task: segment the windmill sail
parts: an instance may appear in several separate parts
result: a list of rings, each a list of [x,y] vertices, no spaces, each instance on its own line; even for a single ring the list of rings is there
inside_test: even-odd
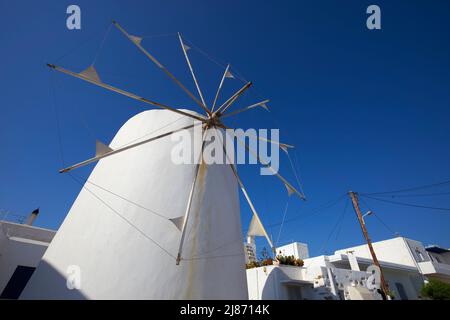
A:
[[[252,236],[265,236],[266,232],[264,229],[263,225],[260,222],[255,215],[253,215],[251,220],[247,234],[247,235]]]
[[[80,75],[97,82],[101,82],[100,78],[95,68],[92,65],[83,71],[79,73]]]
[[[182,228],[185,220],[185,216],[182,216],[178,217],[169,219],[177,228],[180,231],[182,231]]]
[[[95,156],[97,157],[102,156],[108,153],[114,151],[110,147],[104,144],[98,140],[96,140],[96,149]]]
[[[136,44],[140,45],[143,39],[144,38],[132,35],[129,35],[129,38]]]
[[[43,258],[44,263],[39,266],[23,293],[22,298],[80,298],[81,293],[90,298],[105,299],[205,299],[213,296],[220,299],[247,299],[245,271],[242,267],[244,255],[242,248],[243,238],[240,217],[239,196],[235,188],[240,188],[252,213],[248,235],[265,237],[273,250],[274,246],[232,161],[225,166],[203,162],[203,154],[206,144],[206,137],[210,130],[227,129],[221,119],[258,107],[268,110],[267,99],[230,113],[224,114],[253,84],[249,81],[214,111],[224,80],[236,78],[228,65],[224,71],[211,108],[207,107],[188,54],[190,48],[178,34],[179,40],[199,97],[194,96],[166,67],[142,46],[143,37],[129,34],[114,20],[114,25],[142,52],[198,104],[204,111],[204,115],[166,105],[104,83],[93,65],[78,73],[50,64],[53,69],[141,102],[163,109],[141,112],[127,121],[117,133],[109,145],[96,140],[95,156],[59,171],[66,172],[109,157],[107,161],[98,162],[80,192],[58,233],[58,237],[53,240]],[[174,140],[163,137],[202,125],[201,131],[194,130],[194,139],[201,140],[200,161],[188,166],[178,165],[173,160]],[[67,290],[58,272],[49,273],[48,265],[61,270],[75,262],[83,271],[83,291]],[[141,134],[151,129],[153,133],[161,129],[161,120],[177,124],[178,129],[173,128],[150,138]],[[275,173],[287,188],[289,195],[299,192],[279,174]],[[142,209],[153,212],[150,207],[162,212],[154,215],[143,214]],[[103,270],[102,277],[112,281],[99,281],[99,270]],[[285,152],[291,146],[279,143],[280,148]],[[214,265],[223,268],[219,274]],[[119,249],[121,261],[116,263]],[[223,153],[228,157],[222,140]],[[54,286],[41,285],[50,281]],[[261,165],[267,166],[257,157]],[[176,119],[175,114],[184,116]],[[91,184],[98,188],[90,189]],[[156,256],[159,262],[154,264]]]

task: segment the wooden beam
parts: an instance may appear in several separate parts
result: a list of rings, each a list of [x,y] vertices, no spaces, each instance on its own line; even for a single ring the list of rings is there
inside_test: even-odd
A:
[[[201,99],[202,103],[205,108],[202,108],[208,113],[206,114],[211,115],[211,111],[207,109],[207,106],[205,102],[204,98],[197,80],[191,64],[189,59],[185,45],[183,41],[180,33],[178,33],[179,40],[186,60],[190,71],[192,76],[198,92]]]
[[[194,173],[194,179],[191,187],[185,212],[181,232],[181,237],[177,256],[176,261],[176,265],[180,265],[179,264],[182,258],[182,252],[186,230],[186,228],[194,195],[196,183],[198,177],[200,166],[203,161],[203,150],[206,142],[205,138],[206,138],[207,129],[205,129],[202,138],[202,145],[198,163],[196,165]]]
[[[66,168],[60,170],[59,172],[62,173],[68,172],[70,171],[97,161],[104,158],[111,156],[136,147],[145,144],[159,139],[170,135],[173,133],[192,128],[197,125],[199,125],[202,123],[198,123],[192,125],[186,126],[182,128],[153,137],[118,149],[107,152],[76,164]]]
[[[228,64],[225,70],[219,85],[215,96],[213,104],[211,110],[211,112],[213,112],[216,104],[217,102],[218,97],[223,85],[225,79],[230,66],[230,64]]]
[[[161,103],[144,98],[132,93],[123,90],[107,84],[74,72],[52,64],[47,64],[47,66],[53,69],[58,71],[72,76],[112,91],[123,95],[128,97],[160,108],[169,110],[176,113],[204,122],[207,119],[173,108],[168,106]]]
[[[246,107],[232,112],[227,114],[222,115],[221,118],[224,118],[239,114],[246,111],[254,108],[259,106],[263,106],[270,101],[267,99],[262,101],[251,105]]]
[[[245,92],[252,84],[252,82],[248,82],[240,89],[234,94],[224,103],[215,111],[215,114],[223,114],[226,110],[233,102],[237,100],[237,98]]]
[[[206,106],[193,95],[175,76],[163,65],[152,55],[141,45],[139,41],[135,41],[132,37],[132,36],[128,34],[126,30],[125,30],[120,26],[118,22],[114,21],[113,20],[113,24],[134,44],[155,64],[181,88],[184,91],[203,109],[206,111],[210,111],[206,108]]]

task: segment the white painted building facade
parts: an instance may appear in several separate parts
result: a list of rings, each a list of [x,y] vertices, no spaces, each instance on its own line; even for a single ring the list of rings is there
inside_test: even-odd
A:
[[[303,260],[309,258],[309,252],[307,244],[303,243],[295,242],[291,243],[277,248],[277,254],[280,254],[284,256],[294,256],[294,258]]]
[[[306,267],[301,267],[285,265],[273,265],[247,269],[247,283],[249,294],[249,299],[254,300],[341,300],[363,299],[378,300],[382,298],[377,292],[368,290],[365,285],[370,274],[368,272],[337,268],[328,264],[324,260],[324,265],[317,264]]]
[[[364,245],[338,250],[332,255],[325,255],[303,259],[299,250],[295,249],[299,246],[295,243],[277,248],[277,252],[281,251],[285,255],[292,255],[296,258],[301,258],[305,261],[303,267],[278,265],[247,269],[247,280],[250,299],[374,299],[382,299],[378,293],[368,290],[366,282],[371,274],[367,272],[367,267],[373,264],[368,246]],[[428,278],[435,278],[448,282],[450,278],[450,265],[447,260],[450,256],[448,249],[442,248],[436,246],[425,248],[421,242],[401,237],[372,243],[391,292],[397,300],[409,300],[420,299],[420,290]]]
[[[430,260],[426,261],[419,262],[419,266],[421,270],[421,272],[429,278],[434,278],[447,283],[450,283],[450,249],[444,248],[434,245],[425,248],[429,256]]]
[[[55,231],[24,224],[20,224],[7,221],[0,221],[0,298],[9,299],[17,299],[31,275],[39,263],[47,248],[56,233]]]

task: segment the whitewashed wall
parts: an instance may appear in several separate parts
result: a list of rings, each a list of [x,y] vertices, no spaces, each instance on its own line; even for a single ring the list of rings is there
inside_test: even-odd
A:
[[[416,263],[411,253],[408,249],[407,243],[410,243],[410,246],[419,247],[419,248],[424,246],[419,242],[401,237],[394,238],[382,241],[374,242],[373,245],[374,250],[377,256],[378,260],[388,262],[414,267],[417,267]],[[354,256],[370,259],[372,259],[370,252],[367,245],[362,245],[354,247],[338,250],[334,254],[346,254],[347,251],[354,251]]]
[[[309,258],[309,253],[307,244],[296,242],[294,242],[277,248],[277,254],[281,253],[282,255],[287,256],[294,256],[294,258],[299,259],[305,259]]]
[[[17,267],[18,266],[36,267],[47,248],[55,232],[51,230],[1,221],[0,224],[0,294],[7,284]]]
[[[239,213],[239,201],[236,181],[229,167],[222,165],[202,166],[188,225],[182,263],[177,267],[175,261],[181,233],[168,219],[183,215],[193,179],[194,165],[174,165],[169,157],[175,143],[168,137],[104,159],[99,162],[89,177],[89,181],[164,216],[161,218],[102,189],[89,183],[85,185],[92,193],[85,189],[81,190],[71,209],[21,297],[27,299],[43,298],[82,299],[247,299],[247,291],[244,264],[243,238]],[[180,115],[161,110],[154,110],[141,113],[130,119],[117,133],[110,145],[114,149],[175,121]],[[67,268],[72,265],[80,266],[81,273],[81,290],[68,290],[66,286]],[[180,120],[151,135],[156,135],[192,124],[191,118],[181,116]]]

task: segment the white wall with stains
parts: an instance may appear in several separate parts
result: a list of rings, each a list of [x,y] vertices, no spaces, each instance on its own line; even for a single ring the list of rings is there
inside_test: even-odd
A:
[[[181,264],[177,266],[174,260],[177,254],[181,233],[168,219],[183,216],[193,178],[194,165],[174,165],[170,159],[171,151],[176,142],[167,137],[100,160],[92,172],[39,265],[21,296],[26,299],[44,298],[73,299],[247,299],[247,292],[237,183],[229,167],[225,165],[201,166],[200,173],[187,229]],[[153,110],[143,112],[133,117],[119,130],[109,146],[114,149],[134,141],[178,129],[192,123],[192,119],[164,110]],[[68,267],[73,265],[80,267],[80,289],[69,290],[66,285]]]

